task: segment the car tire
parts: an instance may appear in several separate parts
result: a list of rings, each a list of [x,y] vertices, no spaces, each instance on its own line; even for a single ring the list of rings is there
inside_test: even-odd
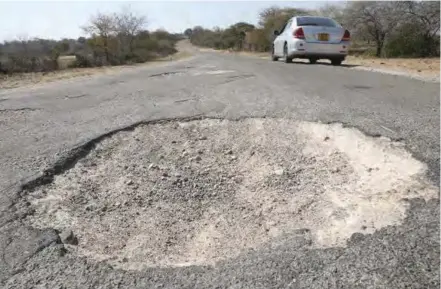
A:
[[[317,63],[317,59],[315,58],[309,58],[309,63],[312,64],[316,64]]]
[[[340,66],[342,63],[343,59],[331,59],[331,64],[335,66]]]
[[[274,46],[272,49],[271,56],[271,60],[274,61],[278,61],[279,59],[279,57],[275,56],[274,51]]]
[[[292,63],[293,58],[289,57],[288,54],[288,50],[287,45],[285,42],[284,49],[284,59],[285,63]]]

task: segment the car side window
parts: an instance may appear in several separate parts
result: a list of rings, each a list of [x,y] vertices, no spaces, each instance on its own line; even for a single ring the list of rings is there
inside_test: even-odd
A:
[[[279,35],[280,35],[284,32],[286,25],[286,23],[280,30]]]
[[[290,27],[291,27],[292,21],[292,19],[288,21],[282,28],[279,33],[279,35],[280,35],[285,32],[286,29]]]
[[[284,30],[285,32],[286,29],[291,27],[292,25],[293,20],[289,20],[287,24],[285,25]]]

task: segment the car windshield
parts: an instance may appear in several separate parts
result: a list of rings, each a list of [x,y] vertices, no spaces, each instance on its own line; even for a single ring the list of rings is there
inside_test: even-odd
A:
[[[318,26],[333,27],[337,27],[340,25],[333,20],[328,18],[318,17],[300,17],[298,18],[297,19],[297,25],[300,26]]]

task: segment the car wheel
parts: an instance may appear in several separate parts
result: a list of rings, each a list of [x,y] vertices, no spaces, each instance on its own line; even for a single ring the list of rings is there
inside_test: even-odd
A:
[[[341,59],[331,59],[331,64],[335,66],[337,66],[341,65],[343,60]]]
[[[285,63],[292,63],[293,58],[289,57],[288,54],[288,50],[287,45],[285,42],[284,49],[284,57]]]
[[[309,63],[312,64],[316,64],[317,63],[317,59],[313,58],[309,58]]]
[[[274,46],[273,46],[271,54],[271,57],[272,61],[278,61],[279,57],[275,56],[274,51]]]

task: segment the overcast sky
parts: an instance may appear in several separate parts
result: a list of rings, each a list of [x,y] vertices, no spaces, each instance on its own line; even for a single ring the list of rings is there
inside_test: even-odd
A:
[[[95,1],[91,2],[83,1],[24,1],[14,0],[8,1],[0,0],[0,41],[16,39],[20,37],[34,38],[33,37],[58,39],[65,38],[76,38],[82,35],[80,26],[86,24],[91,15],[98,11],[106,13],[119,11],[122,6],[130,5],[132,10],[148,17],[149,23],[147,28],[151,30],[163,28],[171,32],[183,32],[186,28],[200,25],[210,28],[215,26],[224,27],[240,21],[245,21],[250,23],[257,24],[259,11],[272,5],[305,8],[316,8],[324,2],[310,1],[289,2],[249,1],[240,2],[236,1],[227,2],[223,1],[219,2],[209,1],[192,2],[186,1],[140,1],[136,2],[128,1]]]

